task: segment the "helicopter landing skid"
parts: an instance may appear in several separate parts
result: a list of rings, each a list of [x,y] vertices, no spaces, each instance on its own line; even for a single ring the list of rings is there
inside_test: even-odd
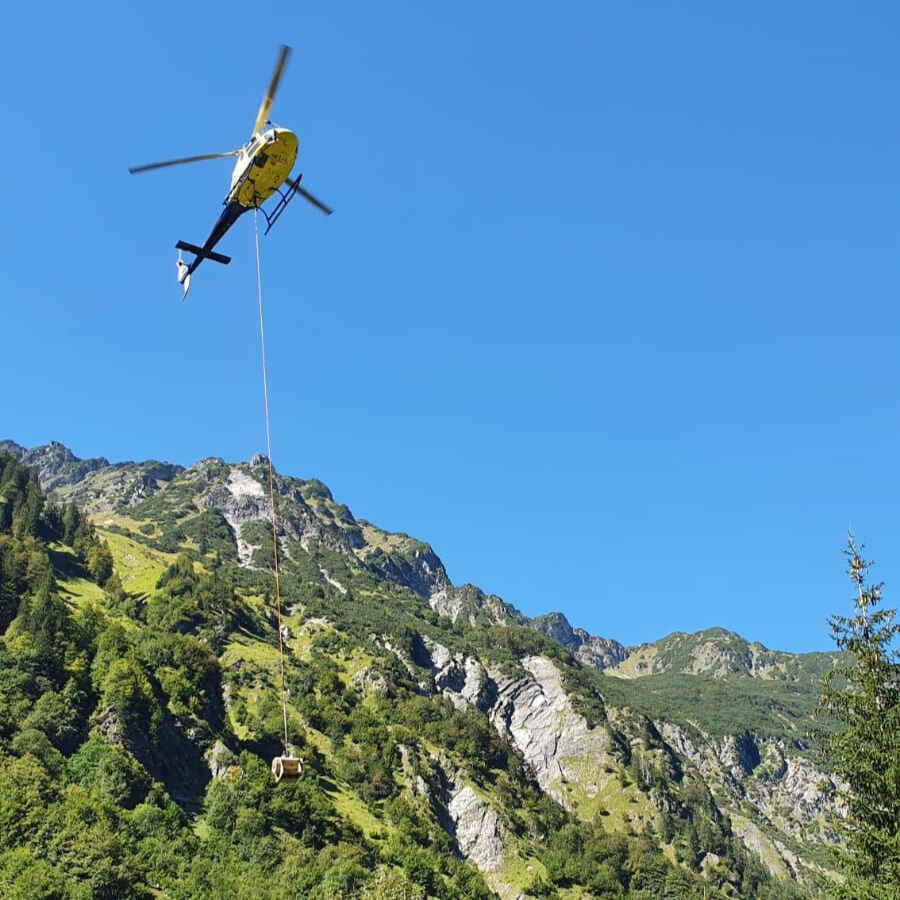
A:
[[[296,180],[286,179],[290,186],[285,193],[279,188],[276,190],[280,198],[270,213],[260,207],[266,219],[267,225],[263,235],[267,235],[277,221],[283,213],[287,206],[299,191],[301,175]]]

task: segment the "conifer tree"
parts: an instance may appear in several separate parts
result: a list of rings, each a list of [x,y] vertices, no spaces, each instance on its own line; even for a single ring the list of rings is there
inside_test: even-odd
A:
[[[81,516],[77,506],[73,501],[65,505],[62,514],[62,518],[63,542],[69,546],[74,545],[76,531],[81,522]]]
[[[872,563],[861,556],[852,534],[845,551],[848,561],[847,573],[855,587],[853,616],[830,616],[829,623],[837,648],[847,653],[846,662],[835,667],[824,681],[822,708],[833,718],[836,728],[825,736],[826,753],[832,769],[845,781],[848,813],[846,824],[846,848],[842,861],[846,880],[834,889],[841,900],[900,900],[900,664],[897,647],[900,625],[895,622],[895,610],[880,608],[883,583],[869,584],[868,571]]]

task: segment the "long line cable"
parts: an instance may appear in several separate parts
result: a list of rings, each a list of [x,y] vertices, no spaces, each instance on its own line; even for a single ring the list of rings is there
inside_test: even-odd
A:
[[[265,419],[266,444],[268,468],[268,480],[273,546],[273,562],[276,616],[278,635],[279,667],[284,739],[284,754],[288,755],[288,732],[283,639],[281,611],[280,580],[277,534],[277,521],[275,504],[274,481],[271,448],[265,340],[261,278],[260,250],[258,226],[258,211],[254,207],[254,220],[260,340]]]

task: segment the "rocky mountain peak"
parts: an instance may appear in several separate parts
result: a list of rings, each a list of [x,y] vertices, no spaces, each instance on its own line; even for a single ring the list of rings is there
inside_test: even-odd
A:
[[[561,612],[553,612],[530,620],[531,626],[568,650],[581,662],[599,671],[614,667],[627,658],[630,650],[617,641],[592,635],[583,629],[573,627]]]
[[[0,453],[7,453],[12,455],[19,459],[21,459],[26,451],[25,448],[13,441],[8,439],[0,440]]]
[[[82,460],[75,456],[69,448],[56,441],[30,449],[26,449],[11,441],[2,441],[0,445],[0,451],[10,452],[27,465],[37,472],[42,487],[46,492],[58,487],[71,485],[81,480],[89,473],[108,466],[109,462],[104,458]]]
[[[203,459],[188,467],[157,461],[111,463],[105,458],[82,460],[57,441],[29,450],[10,440],[0,442],[0,451],[7,451],[34,469],[45,492],[56,502],[74,501],[95,516],[126,515],[136,520],[158,523],[160,548],[171,549],[188,535],[206,533],[217,535],[219,550],[228,555],[228,543],[238,565],[251,568],[265,567],[268,551],[264,552],[271,513],[268,491],[268,457],[258,453],[245,463],[229,463],[217,456]],[[344,557],[348,565],[366,567],[378,577],[407,588],[423,598],[452,587],[442,562],[429,545],[403,534],[388,533],[367,522],[356,520],[347,506],[335,502],[329,489],[318,479],[303,480],[274,473],[280,543],[290,556],[290,541],[305,548],[316,547]]]

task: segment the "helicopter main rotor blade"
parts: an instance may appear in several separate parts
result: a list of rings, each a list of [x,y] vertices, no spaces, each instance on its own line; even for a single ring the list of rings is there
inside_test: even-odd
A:
[[[228,152],[208,154],[183,158],[160,162],[129,168],[129,174],[136,174],[151,170],[178,165],[200,161],[237,156],[240,151],[237,150]]]
[[[330,215],[333,213],[333,209],[329,207],[313,195],[298,184],[297,184],[294,189],[312,204],[320,210],[326,215]]]
[[[280,52],[270,83],[262,100],[253,129],[252,133],[256,134],[268,120],[270,110],[276,92],[287,60],[291,51],[291,47],[282,44]]]

